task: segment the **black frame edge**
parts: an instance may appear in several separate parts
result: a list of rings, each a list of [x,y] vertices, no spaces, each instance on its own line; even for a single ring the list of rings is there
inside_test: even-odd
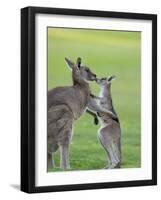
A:
[[[154,185],[157,185],[157,15],[154,15],[152,21],[152,178]]]
[[[134,19],[153,20],[151,19],[155,18],[156,14],[142,13],[124,12],[113,11],[97,10],[92,10],[76,9],[66,8],[48,7],[41,7],[29,6],[24,8],[33,9],[31,10],[35,13],[50,14],[56,14],[69,15],[78,16],[82,16],[105,17],[113,17],[115,18]]]
[[[21,190],[28,193],[32,193],[34,191],[35,183],[35,30],[35,25],[34,14],[29,6],[25,8],[21,9]]]
[[[153,180],[140,180],[138,181],[128,181],[118,182],[100,183],[95,183],[81,184],[69,185],[51,186],[45,186],[35,187],[33,191],[31,192],[36,193],[55,192],[75,191],[86,190],[102,189],[119,188],[130,187],[134,187],[149,186],[156,185]]]
[[[22,9],[21,10],[21,190],[25,192],[28,192],[29,184],[28,175],[29,177],[28,166],[28,120],[28,9],[26,8]]]

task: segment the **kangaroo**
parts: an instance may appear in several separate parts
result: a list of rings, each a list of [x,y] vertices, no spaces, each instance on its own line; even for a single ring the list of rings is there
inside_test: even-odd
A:
[[[108,156],[109,161],[109,165],[105,168],[113,169],[114,168],[120,168],[121,158],[121,143],[120,145],[121,130],[119,120],[113,106],[112,98],[111,93],[111,83],[115,76],[109,76],[111,77],[98,79],[96,81],[100,86],[101,88],[99,98],[100,96],[99,103],[100,107],[105,108],[112,112],[116,117],[110,117],[112,116],[105,112],[97,112],[98,118],[101,124],[101,128],[98,131],[98,140],[99,138],[101,144],[106,151]],[[97,98],[93,97],[93,100],[97,100],[98,102],[98,96]],[[98,108],[94,109],[97,110],[97,109]]]
[[[71,140],[72,136],[73,122],[81,116],[85,111],[90,98],[90,89],[88,81],[92,81],[96,80],[96,75],[86,66],[81,66],[81,60],[82,59],[78,58],[76,63],[73,62],[65,57],[65,60],[68,66],[72,71],[72,75],[73,85],[71,86],[58,87],[50,90],[48,93],[48,126],[47,141],[48,145],[47,164],[48,169],[55,167],[54,161],[52,157],[59,147],[60,153],[60,168],[65,169],[70,168],[69,159],[69,147]],[[106,109],[101,109],[105,111],[108,112]]]

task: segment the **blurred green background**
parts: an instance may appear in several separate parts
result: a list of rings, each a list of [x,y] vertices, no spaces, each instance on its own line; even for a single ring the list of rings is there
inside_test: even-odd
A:
[[[71,72],[67,67],[64,60],[65,57],[69,58],[74,61],[76,61],[77,57],[81,57],[83,63],[87,65],[90,69],[100,77],[111,75],[116,75],[117,79],[112,84],[112,94],[114,106],[120,120],[121,125],[122,161],[122,168],[136,168],[141,166],[141,123],[140,108],[141,98],[140,94],[141,90],[140,87],[141,65],[141,32],[134,32],[102,30],[69,29],[63,28],[48,28],[48,90],[58,86],[72,85]],[[74,133],[72,143],[70,146],[70,160],[71,170],[101,169],[107,165],[107,157],[106,153],[100,144],[97,138],[97,131],[100,127],[93,124],[93,118],[87,114],[84,114],[81,118],[76,121],[74,125]],[[94,94],[98,95],[99,91],[99,88],[96,83],[90,82],[91,89]],[[55,170],[49,169],[49,171],[55,171],[59,170],[59,152],[57,152],[55,157],[57,166]]]

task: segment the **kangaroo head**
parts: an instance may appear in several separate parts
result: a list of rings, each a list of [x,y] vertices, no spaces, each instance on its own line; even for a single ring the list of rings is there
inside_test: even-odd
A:
[[[71,70],[75,67],[77,68],[78,74],[79,74],[81,79],[85,81],[92,81],[96,80],[96,74],[95,74],[86,66],[81,64],[81,58],[78,57],[76,63],[75,63],[72,61],[66,58],[65,59],[66,62],[68,66]]]
[[[114,75],[111,76],[103,78],[99,78],[101,79],[97,78],[96,81],[100,86],[104,86],[108,85],[106,86],[111,85],[111,82],[117,77]]]

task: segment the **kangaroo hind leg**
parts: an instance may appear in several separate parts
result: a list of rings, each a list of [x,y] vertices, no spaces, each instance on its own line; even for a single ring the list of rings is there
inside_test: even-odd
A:
[[[63,169],[69,169],[70,168],[69,159],[69,144],[61,144],[60,147],[60,168]]]
[[[47,168],[48,170],[54,168],[55,166],[54,157],[53,159],[54,154],[57,150],[58,149],[58,145],[57,144],[53,145],[49,145],[48,143],[48,147],[47,160]]]
[[[106,132],[101,132],[99,135],[99,139],[102,145],[106,151],[109,159],[109,165],[105,168],[111,169],[115,168],[119,162],[120,160],[119,155],[118,157],[117,147],[115,151],[115,148],[114,142],[113,140],[113,136],[112,138],[111,134],[109,134]]]
[[[63,125],[63,129],[62,129],[58,139],[59,139],[59,143],[60,155],[60,168],[63,169],[68,169],[70,168],[69,159],[69,146],[71,142],[72,134],[72,124],[69,120],[64,127]]]
[[[116,156],[118,161],[115,167],[116,168],[120,168],[121,162],[121,143],[120,145],[121,142],[119,137],[115,143],[114,142],[114,146],[115,156]]]
[[[107,154],[108,165],[105,167],[105,169],[108,168],[109,165],[111,165],[111,157],[108,150],[107,149],[105,144],[104,143],[103,139],[101,138],[101,134],[98,134],[98,138],[102,146],[103,147]]]
[[[113,166],[116,161],[115,157],[113,153],[112,144],[112,137],[111,139],[110,135],[107,134],[102,132],[103,133],[99,133],[98,136],[99,139],[101,144],[105,150],[107,154],[109,162],[107,166],[104,168],[108,169],[106,168],[111,168],[111,166]]]
[[[112,144],[109,144],[107,147],[107,151],[109,152],[111,159],[111,165],[107,168],[111,169],[115,168],[116,164],[117,166],[118,160],[118,159],[116,155]]]

